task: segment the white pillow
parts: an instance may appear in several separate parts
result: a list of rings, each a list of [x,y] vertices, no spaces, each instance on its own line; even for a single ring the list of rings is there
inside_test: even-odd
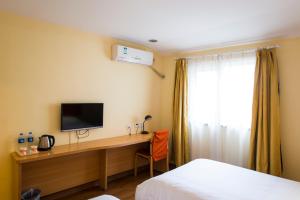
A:
[[[102,195],[91,199],[88,200],[121,200],[111,195]]]

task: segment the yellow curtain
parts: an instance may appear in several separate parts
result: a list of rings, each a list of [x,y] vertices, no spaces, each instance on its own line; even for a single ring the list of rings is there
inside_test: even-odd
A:
[[[251,133],[250,144],[249,167],[252,169],[262,172],[278,176],[281,176],[282,171],[281,152],[280,126],[279,105],[279,82],[278,67],[275,49],[265,49],[257,51],[257,57],[255,73],[255,81],[253,99]]]
[[[173,154],[175,161],[176,166],[179,166],[189,161],[189,151],[188,130],[187,107],[187,59],[179,59],[176,63],[175,83],[174,88],[173,111],[173,132],[172,130],[173,135],[172,140],[173,138]]]

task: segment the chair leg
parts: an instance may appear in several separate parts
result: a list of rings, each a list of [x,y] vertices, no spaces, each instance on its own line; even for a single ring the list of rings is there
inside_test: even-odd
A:
[[[169,158],[167,154],[166,161],[166,171],[169,171]]]
[[[150,159],[150,177],[153,177],[153,160],[151,156]]]
[[[135,154],[134,168],[134,176],[137,176],[137,167],[138,163],[137,165],[138,160],[138,156],[136,155]]]

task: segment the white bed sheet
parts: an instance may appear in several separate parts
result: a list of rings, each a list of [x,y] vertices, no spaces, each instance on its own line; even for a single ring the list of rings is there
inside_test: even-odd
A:
[[[185,165],[156,177],[150,179],[137,186],[135,200],[300,200],[300,183],[293,181],[257,172],[243,168],[223,163],[205,159],[197,159]]]

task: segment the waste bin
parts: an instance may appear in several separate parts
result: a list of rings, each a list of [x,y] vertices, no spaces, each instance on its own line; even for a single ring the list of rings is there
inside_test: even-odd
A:
[[[21,196],[21,200],[40,200],[40,195],[41,191],[38,189],[31,188],[27,190],[23,192],[22,192]]]

